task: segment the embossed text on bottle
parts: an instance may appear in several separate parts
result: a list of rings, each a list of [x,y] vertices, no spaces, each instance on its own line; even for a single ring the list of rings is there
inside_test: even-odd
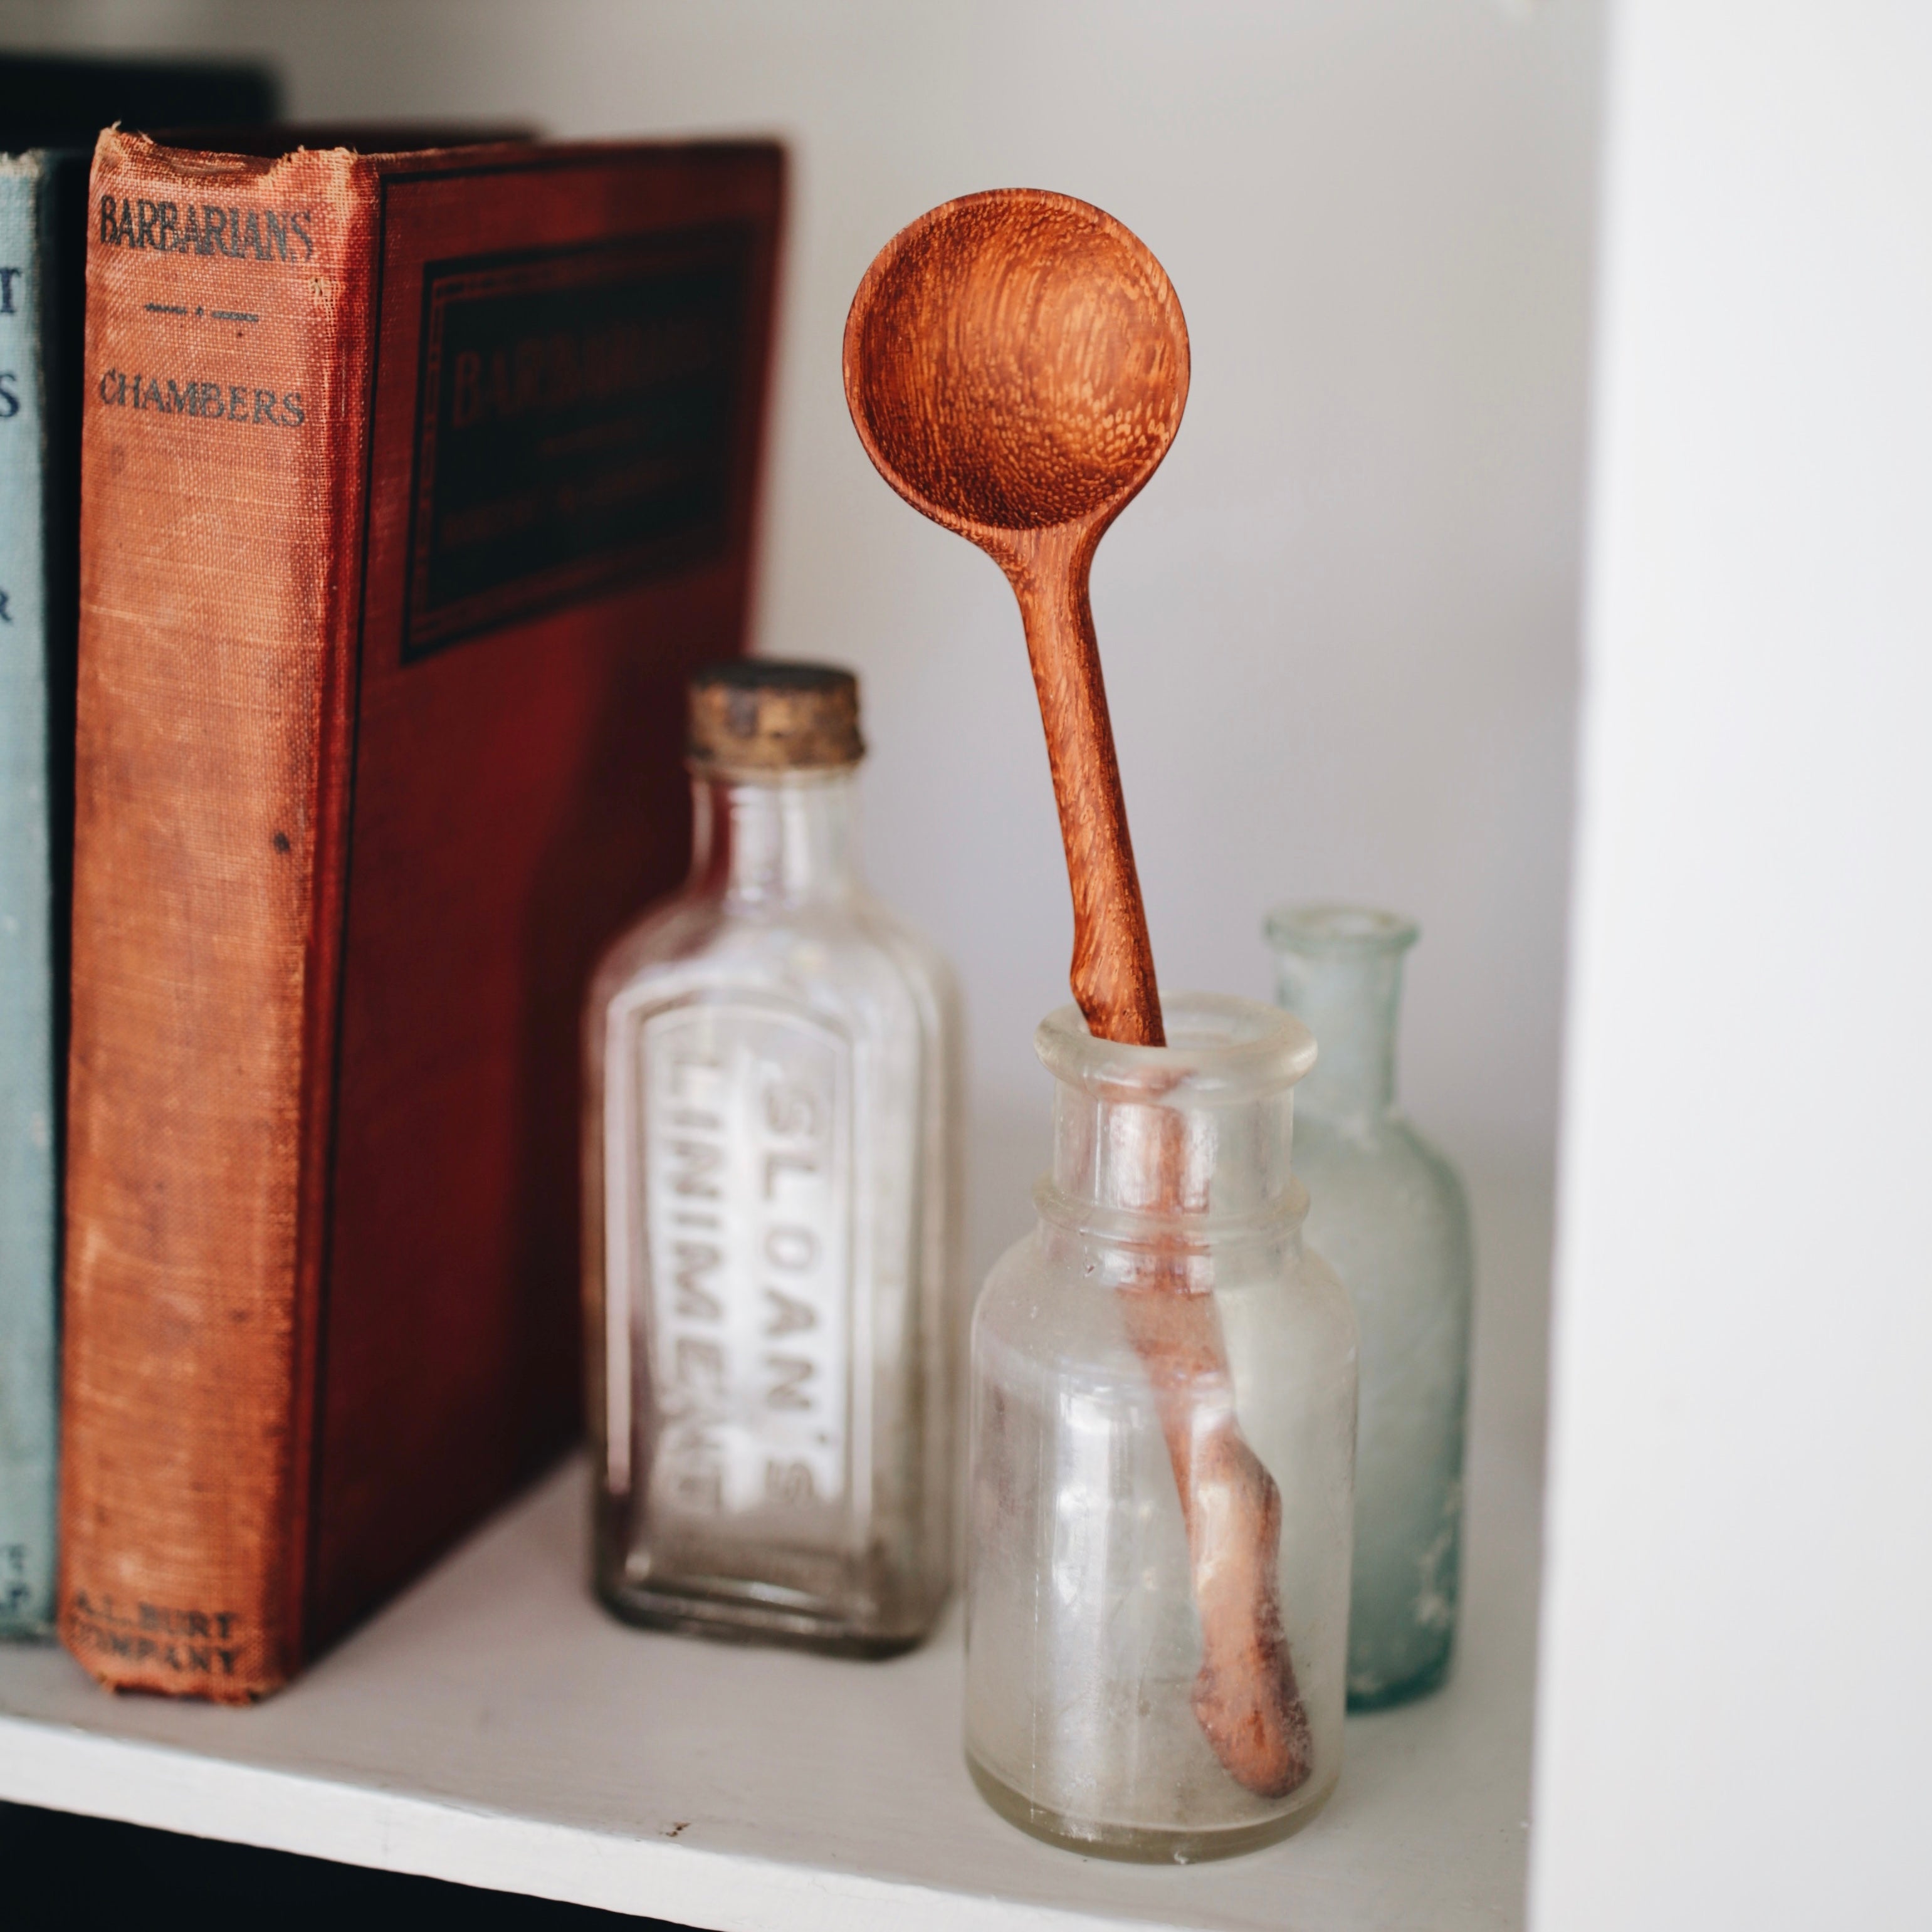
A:
[[[639,1299],[650,1384],[651,1442],[644,1447],[652,1514],[719,1526],[729,1516],[810,1516],[843,1502],[848,1486],[850,1209],[850,1052],[842,1036],[802,1015],[758,1004],[698,1002],[658,1011],[637,1034],[648,1292]]]

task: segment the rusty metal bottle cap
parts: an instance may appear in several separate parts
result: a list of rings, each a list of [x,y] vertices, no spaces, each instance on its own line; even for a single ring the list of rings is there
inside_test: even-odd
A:
[[[859,730],[857,681],[851,672],[826,664],[749,658],[708,664],[692,674],[688,687],[688,754],[693,770],[720,776],[745,776],[850,766],[860,760],[865,749]]]

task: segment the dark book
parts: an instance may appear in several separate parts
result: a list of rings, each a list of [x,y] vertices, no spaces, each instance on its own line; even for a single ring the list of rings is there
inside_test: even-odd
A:
[[[572,1440],[580,1420],[578,1012],[592,962],[610,935],[680,873],[688,848],[681,687],[693,664],[742,648],[780,211],[782,155],[769,143],[514,145],[409,152],[186,153],[110,132],[98,146],[89,208],[59,1630],[78,1658],[108,1684],[238,1701],[267,1693]]]
[[[57,1300],[73,736],[80,339],[88,168],[95,134],[110,121],[256,120],[274,111],[275,86],[260,69],[0,57],[0,1635],[36,1634],[50,1628],[53,1610]]]
[[[100,128],[116,123],[129,132],[190,127],[213,130],[248,127],[272,121],[280,110],[280,88],[274,74],[258,64],[6,53],[0,56],[0,146],[16,154],[32,148],[80,148],[88,153]]]

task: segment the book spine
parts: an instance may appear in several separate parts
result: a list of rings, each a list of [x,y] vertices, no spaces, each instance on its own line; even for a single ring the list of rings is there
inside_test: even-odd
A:
[[[64,1643],[108,1684],[241,1702],[276,1688],[302,1661],[323,1173],[338,956],[376,223],[374,171],[346,152],[301,152],[273,163],[174,154],[110,130],[97,147],[90,193],[84,400],[58,1630]]]
[[[57,1129],[54,832],[57,812],[50,726],[58,712],[50,664],[44,470],[46,424],[41,375],[42,269],[37,231],[42,170],[34,156],[0,158],[0,1636],[38,1635],[51,1623],[53,1586],[58,1178]]]

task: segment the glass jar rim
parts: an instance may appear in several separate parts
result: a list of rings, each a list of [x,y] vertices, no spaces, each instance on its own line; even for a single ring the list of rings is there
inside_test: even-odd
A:
[[[1382,909],[1338,902],[1285,903],[1269,911],[1263,927],[1266,938],[1276,950],[1298,952],[1400,952],[1417,943],[1421,928],[1415,920]]]
[[[1300,1020],[1279,1007],[1231,994],[1162,990],[1160,1001],[1170,1046],[1153,1047],[1098,1039],[1091,1034],[1078,1006],[1070,1004],[1050,1013],[1035,1031],[1036,1052],[1050,1073],[1100,1099],[1114,1102],[1222,1102],[1258,1097],[1291,1087],[1310,1070],[1316,1058],[1316,1040]]]

